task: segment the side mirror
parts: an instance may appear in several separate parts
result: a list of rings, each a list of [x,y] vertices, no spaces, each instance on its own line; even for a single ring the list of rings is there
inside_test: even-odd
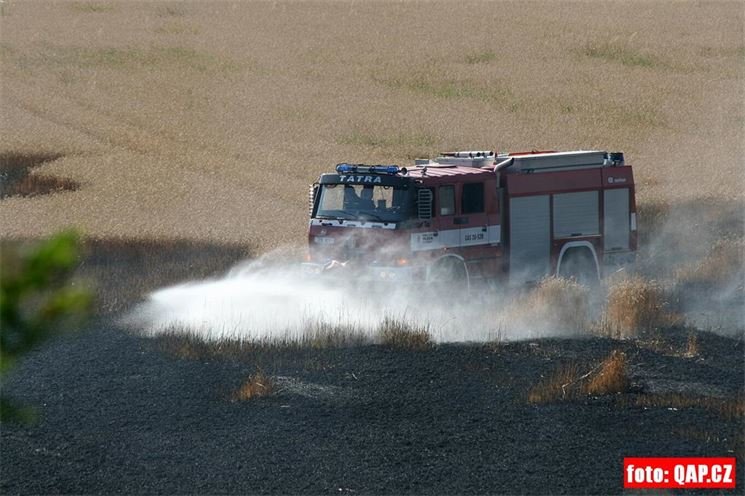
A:
[[[431,189],[422,188],[417,191],[417,209],[418,219],[423,221],[427,221],[432,218],[433,202],[433,195]]]
[[[315,202],[315,198],[317,194],[319,185],[316,183],[309,186],[309,217],[312,217]]]

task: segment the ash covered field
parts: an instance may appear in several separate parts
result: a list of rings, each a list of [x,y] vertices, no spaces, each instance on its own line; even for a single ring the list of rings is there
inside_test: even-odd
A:
[[[85,235],[77,276],[96,287],[96,315],[84,329],[59,336],[28,355],[3,383],[4,393],[38,410],[37,424],[2,424],[0,487],[5,494],[213,493],[525,494],[622,492],[623,456],[736,456],[738,489],[744,486],[745,181],[744,12],[738,3],[443,3],[7,2],[0,4],[0,249],[73,226]],[[409,164],[445,150],[621,149],[634,169],[640,241],[636,267],[589,290],[567,280],[551,279],[519,292],[488,291],[465,298],[428,300],[404,290],[382,298],[300,277],[297,271],[307,234],[307,185],[340,162]]]
[[[701,335],[698,357],[684,357],[685,340],[655,347],[640,341],[617,342],[606,339],[549,339],[490,345],[442,345],[425,350],[400,350],[377,345],[347,348],[243,350],[228,360],[206,350],[190,349],[185,359],[163,351],[162,343],[129,335],[104,322],[75,341],[58,341],[26,360],[9,391],[37,406],[44,417],[36,427],[3,427],[2,489],[4,494],[220,493],[507,494],[610,494],[621,493],[622,459],[626,455],[711,456],[742,454],[742,403],[735,403],[742,386],[743,344],[711,334]],[[530,399],[530,392],[563,365],[575,364],[586,373],[616,349],[628,354],[632,391],[618,396]],[[240,402],[233,394],[259,364],[274,379],[274,393]],[[744,483],[738,465],[738,488]]]

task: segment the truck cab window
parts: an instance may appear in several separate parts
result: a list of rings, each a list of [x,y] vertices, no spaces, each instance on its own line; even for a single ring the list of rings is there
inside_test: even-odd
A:
[[[463,214],[478,213],[484,212],[484,183],[471,183],[469,184],[464,184],[462,191],[462,207],[461,211]]]
[[[454,215],[455,211],[455,193],[454,186],[450,185],[444,186],[439,186],[439,215],[444,216]]]

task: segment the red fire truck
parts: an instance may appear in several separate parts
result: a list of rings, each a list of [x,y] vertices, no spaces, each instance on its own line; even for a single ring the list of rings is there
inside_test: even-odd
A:
[[[308,267],[320,270],[343,267],[357,278],[394,282],[461,284],[467,287],[483,282],[517,285],[535,282],[548,275],[574,277],[584,282],[598,281],[609,268],[632,262],[637,246],[636,206],[632,167],[624,163],[623,153],[598,151],[496,153],[489,150],[445,153],[433,160],[418,160],[409,169],[391,165],[338,164],[335,173],[322,174],[310,191],[310,213]]]

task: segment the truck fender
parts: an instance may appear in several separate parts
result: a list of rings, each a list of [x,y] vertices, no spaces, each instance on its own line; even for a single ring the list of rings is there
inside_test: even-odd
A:
[[[594,261],[597,274],[599,281],[601,276],[599,264],[597,255],[594,246],[588,241],[571,241],[563,245],[560,251],[555,274],[558,276],[560,272],[561,265],[565,254],[569,249],[582,247],[589,249],[592,255]]]

